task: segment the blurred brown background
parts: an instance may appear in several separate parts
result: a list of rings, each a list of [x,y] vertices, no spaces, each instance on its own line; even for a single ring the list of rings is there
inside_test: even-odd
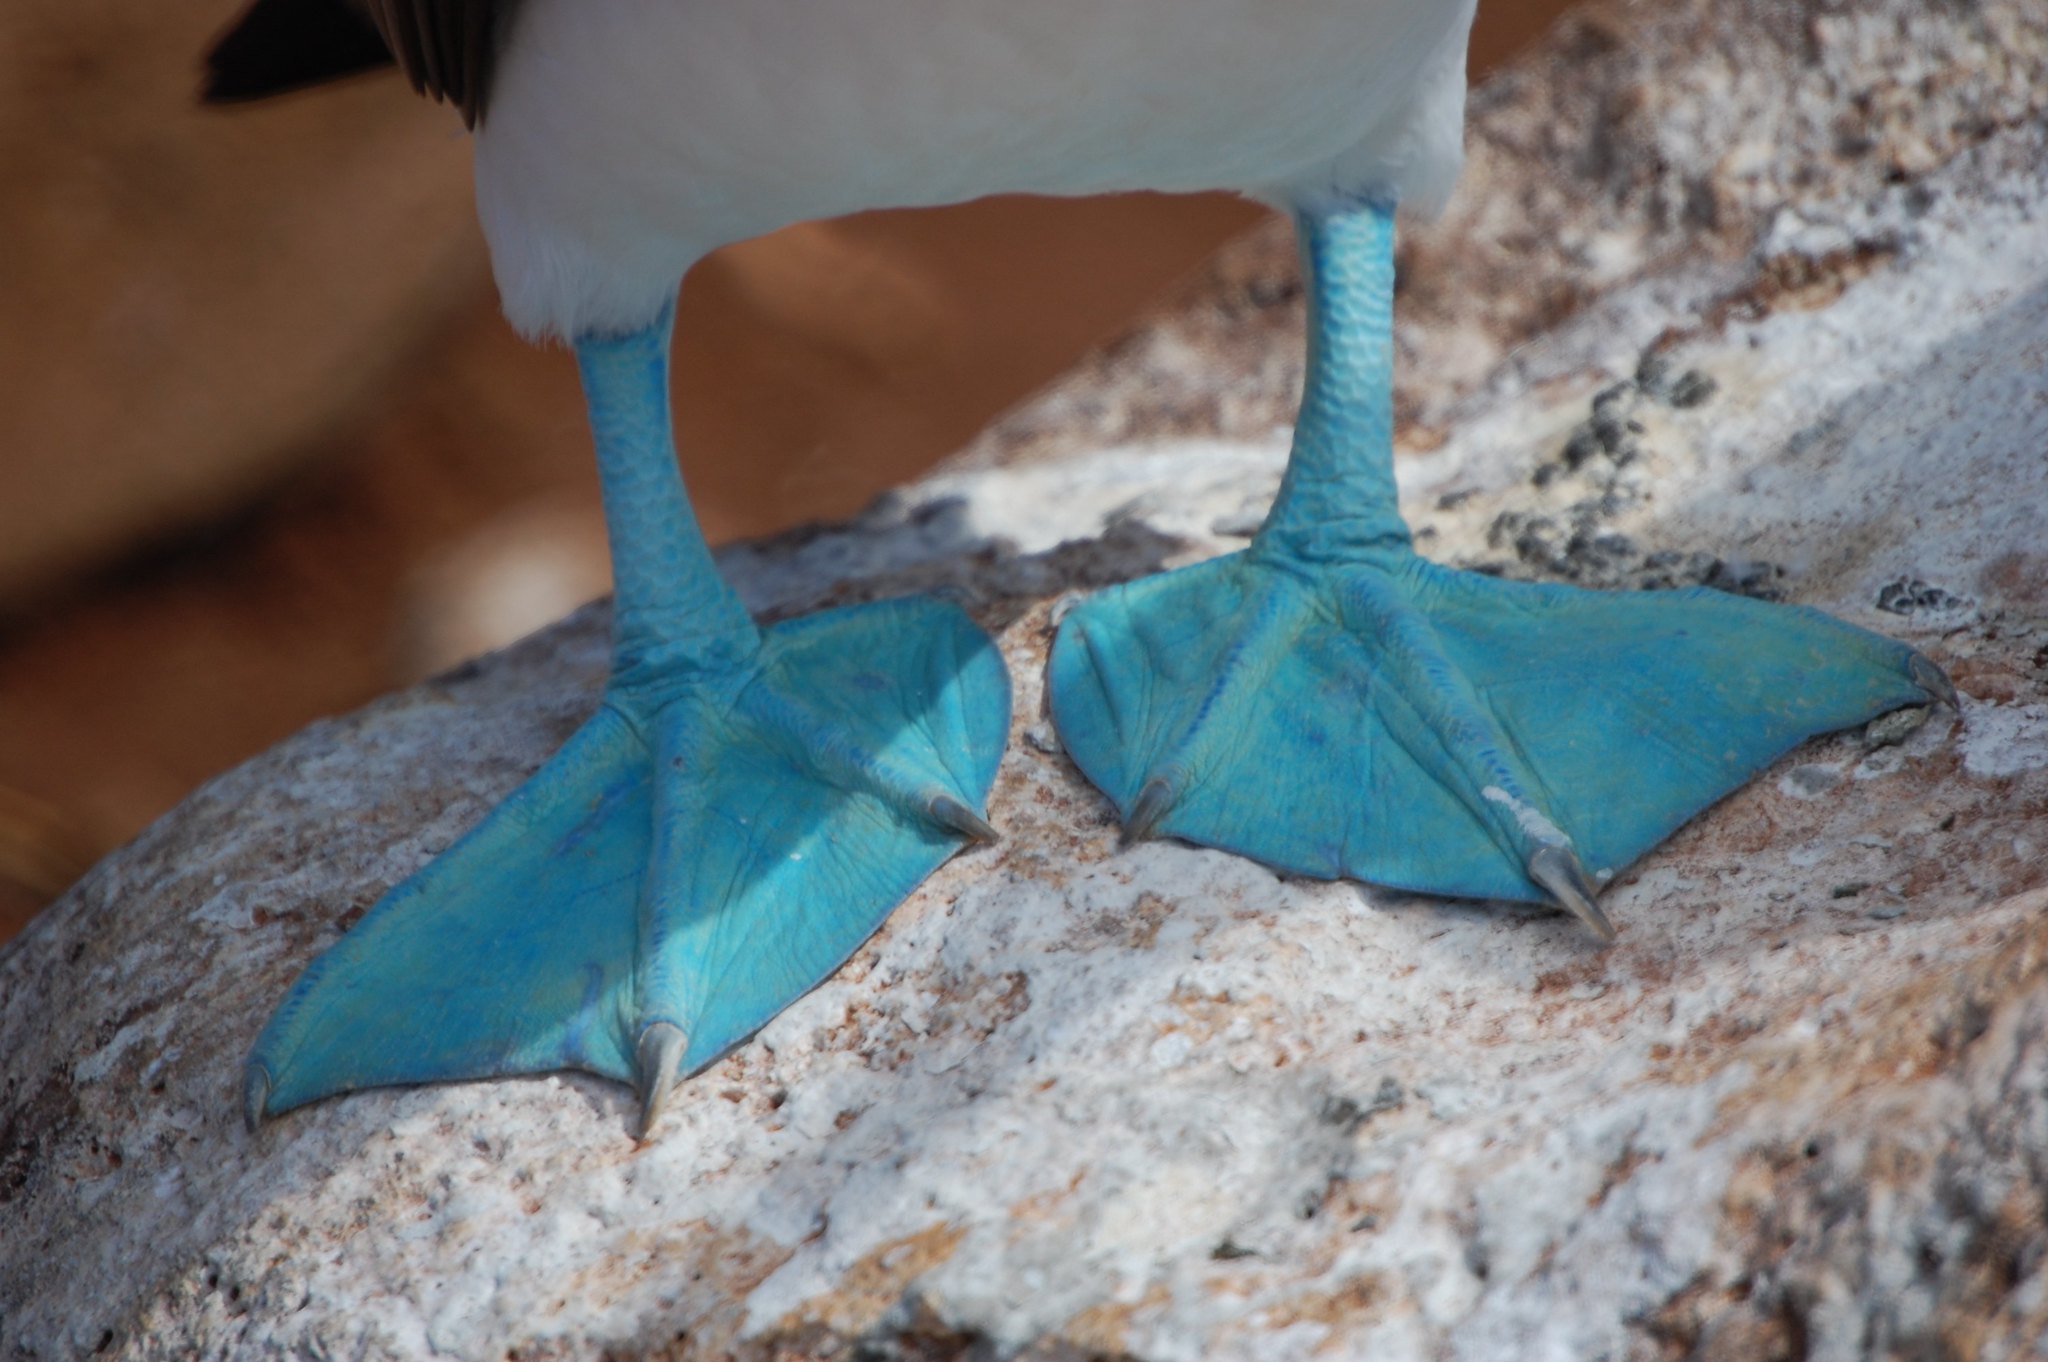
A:
[[[607,589],[602,522],[571,360],[525,346],[498,319],[470,206],[466,145],[456,119],[383,75],[246,108],[205,110],[194,103],[199,58],[235,7],[110,0],[14,0],[0,14],[0,377],[0,938],[198,782],[307,723],[519,635]],[[691,276],[678,323],[677,404],[687,475],[714,542],[852,514],[881,489],[919,473],[1117,329],[1260,213],[1243,201],[1218,196],[1060,201],[1009,199],[803,226],[714,255]],[[1476,74],[1515,50],[1566,8],[1566,0],[1488,0],[1472,48]]]

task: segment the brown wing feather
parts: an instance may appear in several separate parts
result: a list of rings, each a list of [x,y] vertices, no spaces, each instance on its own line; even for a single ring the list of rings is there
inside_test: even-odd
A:
[[[412,6],[411,18],[422,58],[426,87],[438,98],[448,98],[451,73],[444,71],[438,47],[435,10],[437,6],[431,3]]]
[[[466,71],[470,70],[465,61],[466,53],[461,35],[465,17],[453,6],[439,6],[437,16],[436,44],[442,56],[444,69]],[[466,100],[459,98],[456,102],[458,109],[466,104]]]
[[[463,6],[465,32],[461,48],[464,68],[477,74],[478,78],[468,83],[461,109],[466,125],[474,129],[481,115],[486,81],[494,48],[494,36],[489,5],[480,3]],[[515,0],[502,0],[507,10]]]
[[[493,26],[504,23],[516,0],[368,0],[371,16],[416,90],[457,106],[472,129],[482,119],[487,103],[495,47]]]
[[[368,0],[371,16],[397,63],[416,93],[425,93],[425,65],[411,26],[397,10],[398,0]]]

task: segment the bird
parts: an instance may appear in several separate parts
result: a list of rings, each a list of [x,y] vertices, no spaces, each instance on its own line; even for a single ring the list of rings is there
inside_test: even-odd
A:
[[[1309,297],[1305,387],[1281,490],[1247,549],[1100,591],[1064,615],[1047,664],[1052,718],[1067,754],[1115,807],[1127,838],[1169,837],[1235,852],[1287,872],[1449,896],[1550,903],[1612,941],[1600,894],[1613,875],[1798,742],[1902,708],[1957,701],[1940,668],[1910,647],[1811,610],[1709,591],[1603,592],[1461,572],[1418,556],[1397,504],[1393,472],[1392,315],[1398,217],[1440,207],[1460,173],[1471,0],[255,0],[210,51],[206,98],[239,101],[393,62],[421,93],[454,106],[473,135],[476,201],[504,314],[522,335],[574,349],[595,441],[615,578],[612,669],[601,707],[555,756],[465,837],[388,895],[293,983],[249,1053],[243,1083],[249,1127],[319,1098],[369,1087],[579,1068],[634,1085],[646,1139],[682,1080],[731,1050],[846,961],[923,878],[963,847],[996,838],[985,807],[1010,726],[1010,678],[994,642],[951,604],[888,600],[758,628],[714,567],[678,471],[667,401],[672,310],[686,270],[709,251],[801,222],[863,210],[953,203],[995,193],[1236,190],[1293,218]]]

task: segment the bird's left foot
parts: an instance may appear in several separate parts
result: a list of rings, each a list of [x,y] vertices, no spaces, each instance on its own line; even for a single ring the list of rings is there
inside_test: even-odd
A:
[[[1360,879],[1430,893],[1559,903],[1605,937],[1612,933],[1594,899],[1602,882],[1797,742],[1903,707],[1954,698],[1945,676],[1915,650],[1812,611],[1706,591],[1613,593],[1509,582],[1443,568],[1393,543],[1338,561],[1309,562],[1258,548],[1109,590],[1075,608],[1062,623],[1051,660],[1052,711],[1067,750],[1119,809],[1131,837],[1164,834],[1230,850],[1297,874]]]
[[[1361,879],[1424,892],[1559,903],[1605,938],[1613,931],[1594,902],[1600,883],[1801,739],[1953,694],[1945,676],[1912,649],[1816,613],[1712,592],[1612,593],[1508,582],[1442,568],[1417,557],[1400,516],[1392,460],[1394,217],[1390,204],[1368,205],[1299,219],[1311,305],[1308,376],[1287,473],[1268,519],[1248,551],[1106,591],[1068,614],[1054,646],[1050,679],[1054,717],[1070,754],[1118,807],[1132,836],[1164,833],[1238,852],[1297,874]]]

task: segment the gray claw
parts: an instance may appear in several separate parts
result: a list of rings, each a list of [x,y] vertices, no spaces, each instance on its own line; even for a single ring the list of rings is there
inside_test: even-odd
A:
[[[1913,681],[1934,699],[1947,705],[1960,716],[1961,710],[1960,697],[1952,681],[1942,669],[1924,656],[1916,652],[1912,656],[1909,663],[1909,671]]]
[[[648,1139],[675,1086],[678,1067],[686,1047],[686,1038],[681,1028],[669,1022],[656,1021],[643,1028],[636,1049],[635,1065],[638,1091],[642,1108],[639,1138]]]
[[[930,799],[927,804],[927,813],[937,823],[978,843],[991,844],[999,840],[1000,834],[986,819],[952,796],[941,794]]]
[[[271,1075],[265,1066],[259,1063],[250,1063],[246,1068],[243,1095],[243,1113],[246,1130],[252,1135],[259,1132],[265,1118],[265,1110],[272,1087]]]
[[[1529,858],[1526,869],[1530,878],[1549,892],[1557,904],[1573,914],[1604,942],[1611,943],[1616,939],[1617,931],[1594,900],[1598,890],[1571,849],[1563,844],[1549,844],[1540,848]]]
[[[1164,777],[1155,776],[1149,779],[1142,788],[1125,825],[1123,840],[1127,845],[1148,839],[1173,806],[1177,796],[1174,786]]]

